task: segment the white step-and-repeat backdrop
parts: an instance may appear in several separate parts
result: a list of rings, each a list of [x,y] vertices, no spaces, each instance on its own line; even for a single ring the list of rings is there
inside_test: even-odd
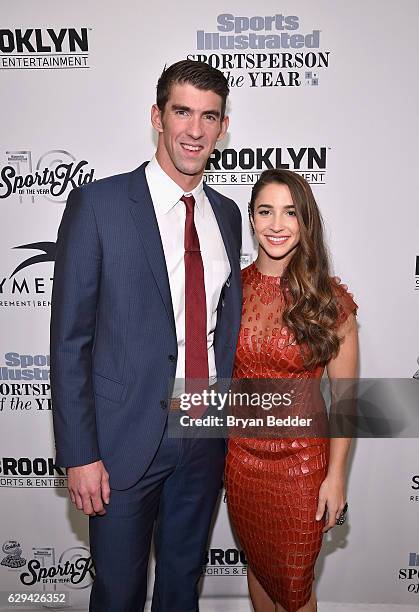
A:
[[[153,154],[156,142],[149,119],[157,79],[165,65],[186,57],[205,61],[223,70],[231,85],[230,133],[210,161],[206,181],[240,203],[244,227],[243,264],[255,256],[246,213],[251,187],[261,169],[278,166],[298,170],[310,181],[324,216],[335,272],[346,282],[358,301],[362,377],[411,378],[418,368],[419,236],[417,169],[419,82],[417,78],[419,7],[417,0],[286,1],[215,0],[209,3],[122,0],[116,3],[44,0],[41,4],[26,0],[13,3],[0,0],[0,79],[1,83],[0,158],[0,444],[0,590],[70,591],[73,605],[86,606],[91,580],[87,520],[69,505],[64,471],[54,464],[49,378],[48,331],[56,233],[70,187],[134,168]],[[327,535],[317,567],[318,594],[321,601],[415,603],[419,597],[419,469],[417,440],[359,440],[354,443],[348,486],[349,522]],[[225,504],[221,503],[210,544],[202,596],[246,594],[245,559],[229,528]]]

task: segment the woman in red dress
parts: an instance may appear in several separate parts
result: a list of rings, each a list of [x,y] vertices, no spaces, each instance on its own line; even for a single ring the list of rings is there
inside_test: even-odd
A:
[[[284,170],[266,170],[253,188],[249,211],[250,221],[259,246],[257,260],[242,271],[243,291],[242,320],[235,361],[234,379],[321,379],[325,368],[330,379],[356,378],[358,352],[356,314],[357,307],[348,291],[330,272],[320,213],[308,182],[295,173]],[[225,479],[230,518],[248,559],[248,585],[255,612],[316,612],[316,599],[312,589],[315,565],[324,533],[335,525],[346,504],[345,483],[346,465],[350,442],[349,438],[242,438],[232,436],[229,441]]]

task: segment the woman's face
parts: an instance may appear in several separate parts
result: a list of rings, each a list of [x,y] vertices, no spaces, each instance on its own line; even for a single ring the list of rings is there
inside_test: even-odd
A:
[[[271,183],[262,188],[255,201],[253,220],[254,231],[260,247],[269,258],[276,259],[287,259],[287,264],[299,242],[300,236],[299,225],[289,187],[283,184]]]

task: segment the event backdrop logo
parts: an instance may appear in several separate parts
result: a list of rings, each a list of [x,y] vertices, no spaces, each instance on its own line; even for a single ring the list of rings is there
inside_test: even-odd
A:
[[[417,494],[411,494],[410,497],[410,501],[415,502],[419,502],[419,493],[418,495],[419,487],[419,474],[415,474],[412,476],[411,483],[411,489]]]
[[[242,576],[247,575],[247,562],[244,551],[236,548],[220,549],[222,548],[212,548],[207,551],[203,573],[206,576]]]
[[[67,477],[64,469],[55,464],[55,460],[51,457],[0,457],[0,488],[36,488],[40,489],[59,488],[65,488],[67,485]]]
[[[6,556],[2,558],[0,564],[8,568],[15,569],[23,567],[26,563],[26,559],[22,557],[22,550],[21,546],[19,542],[15,540],[9,540],[4,543],[2,547],[2,551]]]
[[[398,578],[400,580],[406,581],[406,587],[408,592],[418,594],[419,592],[419,553],[415,552],[410,552],[408,558],[408,563],[406,567],[399,569]]]
[[[206,167],[205,179],[207,183],[214,185],[233,185],[254,184],[263,170],[275,168],[294,170],[312,184],[325,184],[326,178],[328,148],[324,146],[315,147],[311,146],[299,147],[273,147],[246,147],[239,149],[227,148],[223,150],[215,149],[209,158]]]
[[[321,72],[329,67],[330,51],[320,50],[322,30],[302,28],[299,16],[278,14],[266,16],[256,15],[236,15],[229,13],[221,13],[216,17],[216,21],[209,26],[210,30],[200,28],[196,32],[196,52],[187,55],[189,59],[203,61],[223,71],[231,87],[298,87],[303,85],[318,86]]]
[[[253,253],[241,253],[240,258],[240,265],[241,269],[242,269],[249,266],[252,263],[253,259]]]
[[[55,29],[51,28],[7,29],[0,29],[0,69],[18,70],[27,69],[83,69],[90,68],[89,61],[89,28],[83,27],[81,28],[67,28]]]
[[[63,587],[71,589],[84,589],[91,586],[95,575],[94,568],[89,549],[82,546],[74,546],[66,549],[59,555],[54,547],[32,547],[32,559],[27,560],[21,557],[22,548],[19,542],[14,540],[9,540],[3,544],[2,549],[6,556],[2,560],[0,564],[10,569],[16,569],[17,585],[34,586],[42,585],[43,591],[54,591]]]
[[[26,569],[19,574],[20,582],[26,586],[32,586],[42,584],[45,591],[54,590],[58,587],[66,587],[72,589],[84,589],[91,586],[95,575],[93,563],[88,549],[80,546],[68,548],[56,559],[55,547],[33,548],[33,559],[29,560]]]
[[[0,274],[0,307],[14,307],[18,308],[47,307],[51,305],[51,297],[53,277],[52,272],[47,276],[41,275],[37,264],[46,263],[52,264],[55,259],[56,245],[54,242],[46,241],[15,246],[11,249],[37,251],[36,255],[32,253],[28,258],[27,253],[19,260],[10,273],[4,274]],[[41,266],[41,270],[45,271],[45,266]]]
[[[18,249],[30,249],[42,251],[42,254],[30,257],[18,265],[12,273],[10,277],[11,278],[18,272],[27,267],[36,263],[49,262],[55,262],[56,246],[56,242],[40,242],[38,243],[33,243],[17,246],[13,248]]]
[[[94,169],[90,168],[86,160],[77,160],[70,152],[63,150],[50,150],[42,155],[35,161],[31,150],[21,151],[6,151],[7,164],[0,170],[0,199],[4,199],[18,196],[20,203],[27,202],[35,203],[35,198],[41,197],[55,203],[64,203],[71,189],[94,181]]]
[[[0,413],[10,411],[24,415],[30,411],[47,412],[52,408],[50,393],[50,356],[42,354],[21,354],[12,351],[5,353],[3,363],[0,362]]]
[[[416,256],[415,265],[415,290],[419,290],[419,256]]]

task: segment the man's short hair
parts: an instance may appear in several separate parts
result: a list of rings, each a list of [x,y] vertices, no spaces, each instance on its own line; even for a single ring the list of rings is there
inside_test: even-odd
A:
[[[206,91],[211,91],[219,95],[222,99],[221,118],[225,115],[226,102],[229,91],[228,81],[220,71],[204,62],[189,60],[188,59],[179,61],[164,69],[157,83],[157,93],[156,102],[159,109],[163,114],[167,102],[169,98],[172,85],[185,83],[190,84],[199,89]]]

